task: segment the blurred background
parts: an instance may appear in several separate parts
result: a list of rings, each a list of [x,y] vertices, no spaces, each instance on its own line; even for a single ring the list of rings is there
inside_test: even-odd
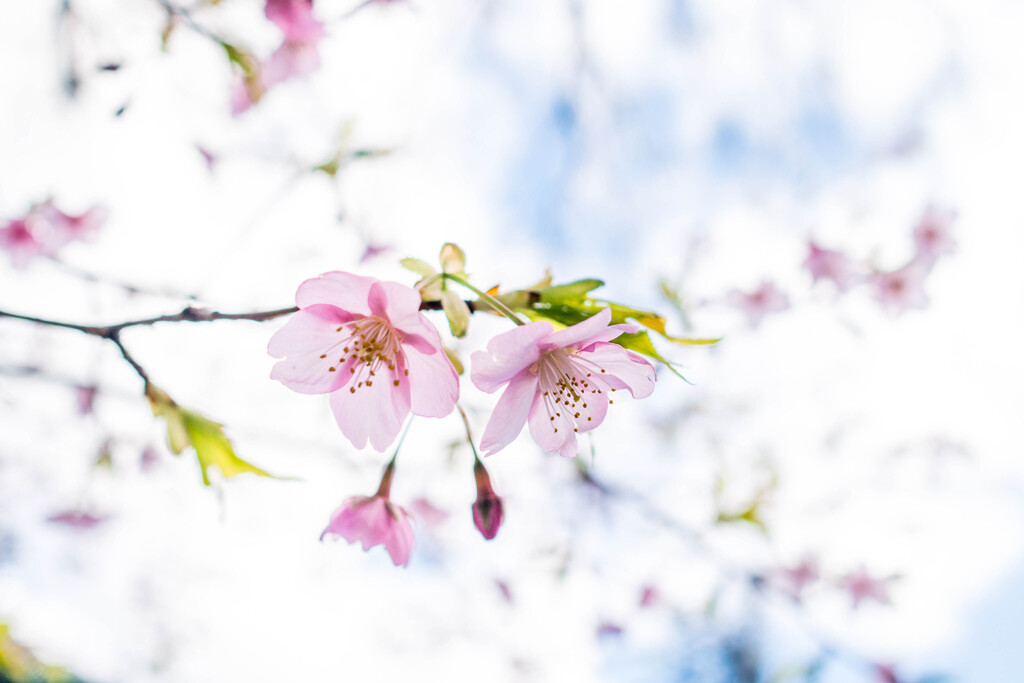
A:
[[[143,326],[124,330],[121,340],[159,386],[182,404],[224,424],[239,456],[285,480],[243,475],[204,486],[193,451],[174,456],[132,370],[108,341],[0,316],[0,681],[83,680],[91,683],[320,680],[573,681],[824,682],[1020,681],[1024,676],[1024,466],[1020,452],[1023,212],[1020,205],[1024,7],[1016,2],[655,0],[626,3],[553,0],[321,0],[285,2],[302,22],[283,19],[261,0],[4,2],[0,56],[0,311],[82,324],[108,324],[201,306],[232,313],[289,307],[299,282],[332,269],[415,283],[397,261],[410,255],[434,263],[443,242],[460,244],[477,287],[527,288],[551,270],[556,282],[602,278],[600,296],[664,314],[671,334],[723,339],[711,347],[655,342],[689,382],[662,368],[650,399],[618,402],[575,461],[543,453],[526,434],[486,462],[507,517],[495,540],[484,541],[472,524],[472,458],[458,417],[412,422],[391,497],[417,514],[417,543],[408,569],[394,567],[383,550],[317,540],[331,513],[348,496],[372,494],[388,455],[354,450],[338,431],[324,396],[301,396],[270,380],[266,342],[285,319]],[[508,323],[475,315],[467,338],[448,342],[465,359]],[[462,400],[479,435],[496,400],[463,378]]]

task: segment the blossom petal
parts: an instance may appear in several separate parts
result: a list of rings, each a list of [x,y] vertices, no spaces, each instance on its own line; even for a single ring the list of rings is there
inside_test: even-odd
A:
[[[550,350],[578,345],[582,342],[586,342],[592,337],[606,331],[611,320],[611,311],[608,307],[603,309],[581,322],[552,334],[542,341],[541,346],[542,350]]]
[[[552,415],[541,392],[536,392],[529,415],[529,424],[531,435],[537,444],[545,451],[551,453],[557,452],[566,457],[575,457],[577,450],[576,435],[566,413],[559,410]]]
[[[388,531],[384,536],[383,543],[393,562],[397,566],[407,566],[409,562],[411,553],[415,542],[415,536],[409,514],[402,508],[396,505],[387,503],[389,519]]]
[[[411,412],[422,417],[444,417],[451,413],[459,396],[459,376],[445,353],[439,349],[431,354],[425,354],[414,348],[406,346],[404,367],[409,371],[408,377],[397,376],[398,381],[408,382],[411,399]]]
[[[523,428],[537,393],[537,376],[527,370],[523,370],[512,378],[499,400],[489,420],[479,445],[485,455],[490,455],[502,449],[513,441]]]
[[[372,313],[389,321],[396,327],[401,327],[398,323],[408,317],[418,315],[421,301],[420,294],[415,289],[397,282],[387,281],[374,282],[368,295],[368,300]]]
[[[537,361],[541,352],[539,345],[540,340],[551,334],[552,325],[544,320],[517,327],[494,337],[487,343],[487,350],[474,352],[471,356],[472,366],[470,376],[473,383],[485,393],[492,393],[519,373]]]
[[[371,286],[378,281],[374,278],[359,276],[339,271],[331,271],[312,279],[307,280],[300,285],[296,294],[296,305],[303,309],[316,304],[329,304],[349,312],[362,316],[370,315],[368,299]]]
[[[383,451],[393,442],[410,410],[409,382],[400,381],[398,385],[393,384],[399,378],[396,372],[385,370],[369,381],[330,394],[330,404],[339,428],[356,448],[364,448],[368,441],[375,450]]]
[[[271,356],[284,359],[275,364],[271,372],[271,379],[280,381],[289,388],[300,393],[312,394],[333,392],[343,386],[348,379],[347,364],[341,360],[341,352],[337,349],[349,336],[347,330],[337,331],[339,327],[352,320],[352,316],[332,306],[318,304],[295,313],[287,323],[272,336],[267,348]]]
[[[649,396],[654,390],[656,375],[653,365],[642,356],[613,343],[599,342],[579,351],[578,359],[594,365],[601,369],[600,380],[615,389],[628,389],[634,398],[643,398]]]

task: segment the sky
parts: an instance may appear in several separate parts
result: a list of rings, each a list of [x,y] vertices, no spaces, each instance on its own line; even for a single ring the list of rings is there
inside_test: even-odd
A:
[[[0,224],[49,199],[72,215],[102,205],[109,215],[94,237],[18,268],[0,254],[0,310],[88,324],[174,313],[190,301],[228,313],[288,307],[300,282],[332,269],[414,284],[397,260],[409,255],[433,262],[444,241],[463,246],[475,285],[530,286],[550,268],[557,282],[600,277],[605,298],[663,312],[673,333],[723,339],[711,348],[657,343],[689,382],[661,367],[654,396],[617,405],[578,458],[615,496],[581,485],[576,463],[543,453],[526,434],[486,462],[507,514],[496,540],[484,541],[471,524],[472,462],[458,418],[415,420],[400,456],[393,498],[404,506],[422,498],[447,514],[437,523],[421,513],[410,567],[396,569],[383,551],[317,540],[333,509],[348,497],[374,491],[387,455],[353,449],[337,430],[324,396],[300,396],[271,380],[267,340],[285,321],[158,325],[125,331],[123,342],[174,400],[225,425],[239,455],[287,481],[243,476],[203,488],[194,455],[172,456],[134,375],[113,346],[77,333],[0,318],[0,622],[40,657],[95,683],[358,678],[391,682],[420,671],[451,681],[739,681],[737,657],[752,658],[760,681],[796,680],[825,646],[834,652],[817,681],[883,681],[874,665],[893,665],[902,682],[941,674],[957,681],[1017,681],[1024,673],[1017,614],[1024,610],[1024,477],[1016,418],[1022,406],[1020,226],[1022,8],[1013,2],[778,2],[398,2],[371,4],[316,0],[314,13],[325,27],[316,71],[275,85],[247,112],[231,114],[236,75],[220,46],[182,22],[160,48],[166,15],[157,2],[70,2],[12,3],[0,30]],[[938,259],[923,283],[926,304],[905,309],[878,301],[874,280],[914,258],[913,230],[928,207],[950,212],[955,251]],[[196,24],[266,60],[282,40],[256,0],[224,0],[192,12]],[[844,294],[803,267],[810,241],[850,256],[862,278]],[[854,609],[842,579],[861,568],[887,582],[890,605],[868,599]],[[776,587],[780,571],[814,557],[822,575],[796,603]],[[787,306],[753,321],[740,301],[768,281],[785,294]],[[475,315],[467,338],[451,342],[464,359],[508,325]],[[462,400],[479,435],[496,400],[463,380]],[[312,169],[342,151],[373,150],[332,176]],[[48,520],[69,509],[105,519],[86,531]],[[76,414],[75,384],[100,387],[92,414]],[[758,501],[763,526],[719,520]],[[681,316],[658,283],[681,297]],[[74,98],[65,87],[70,69],[78,75]],[[389,250],[362,261],[369,245]],[[139,465],[148,446],[157,464]]]

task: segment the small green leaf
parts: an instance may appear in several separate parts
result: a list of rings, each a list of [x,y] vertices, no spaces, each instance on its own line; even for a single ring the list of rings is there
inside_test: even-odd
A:
[[[464,372],[464,366],[460,358],[456,352],[442,343],[442,349],[452,364],[458,375],[462,375]]]
[[[278,478],[235,456],[231,442],[223,433],[223,426],[199,414],[181,407],[165,392],[151,383],[147,383],[145,393],[155,416],[164,418],[167,425],[169,445],[174,454],[180,454],[187,446],[192,446],[200,463],[204,485],[211,485],[207,470],[216,465],[226,479],[245,472],[250,472],[259,476]]]
[[[582,301],[589,292],[604,285],[603,281],[596,279],[584,279],[570,283],[547,287],[538,291],[542,302],[548,303]]]
[[[223,426],[191,411],[183,410],[182,415],[184,425],[201,466],[204,485],[210,485],[208,470],[215,465],[225,479],[247,472],[266,477],[274,477],[265,471],[237,457],[230,441],[223,433]]]

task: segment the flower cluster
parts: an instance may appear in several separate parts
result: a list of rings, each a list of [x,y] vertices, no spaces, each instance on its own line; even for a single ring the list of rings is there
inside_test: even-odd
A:
[[[94,206],[81,215],[70,215],[61,211],[51,200],[33,207],[25,216],[8,221],[0,227],[0,248],[7,252],[16,268],[24,268],[36,257],[55,257],[60,249],[72,241],[90,239],[106,219],[106,209]]]
[[[459,374],[435,327],[422,310],[444,311],[454,335],[464,336],[471,311],[504,314],[516,327],[491,338],[485,349],[471,354],[470,381],[484,393],[502,391],[479,442],[483,455],[492,455],[509,445],[528,423],[532,438],[544,451],[572,458],[578,453],[577,436],[600,426],[620,389],[639,399],[652,394],[656,380],[655,366],[643,354],[662,360],[638,325],[621,322],[627,316],[664,335],[664,319],[656,314],[588,298],[599,280],[552,286],[547,280],[534,290],[499,295],[480,291],[465,281],[465,255],[454,245],[444,245],[440,272],[417,260],[405,263],[422,276],[417,288],[334,270],[302,283],[296,293],[297,313],[271,337],[267,351],[277,359],[270,376],[300,394],[328,394],[333,415],[343,435],[357,448],[371,447],[382,452],[394,442],[409,414],[442,418],[455,410],[460,395]],[[348,498],[334,513],[321,538],[341,537],[367,548],[383,544],[396,565],[407,565],[414,538],[410,513],[390,501],[390,487],[396,464],[393,456],[375,496]],[[494,539],[504,520],[505,509],[480,458],[473,457],[477,497],[471,508],[474,525],[485,539]],[[553,317],[527,322],[514,309],[544,317],[545,301],[558,301],[561,316],[571,315],[571,324]],[[481,295],[476,301],[464,301],[452,295],[457,284]],[[470,445],[475,449],[467,415],[460,407]],[[682,343],[707,343],[703,340],[669,339]]]

